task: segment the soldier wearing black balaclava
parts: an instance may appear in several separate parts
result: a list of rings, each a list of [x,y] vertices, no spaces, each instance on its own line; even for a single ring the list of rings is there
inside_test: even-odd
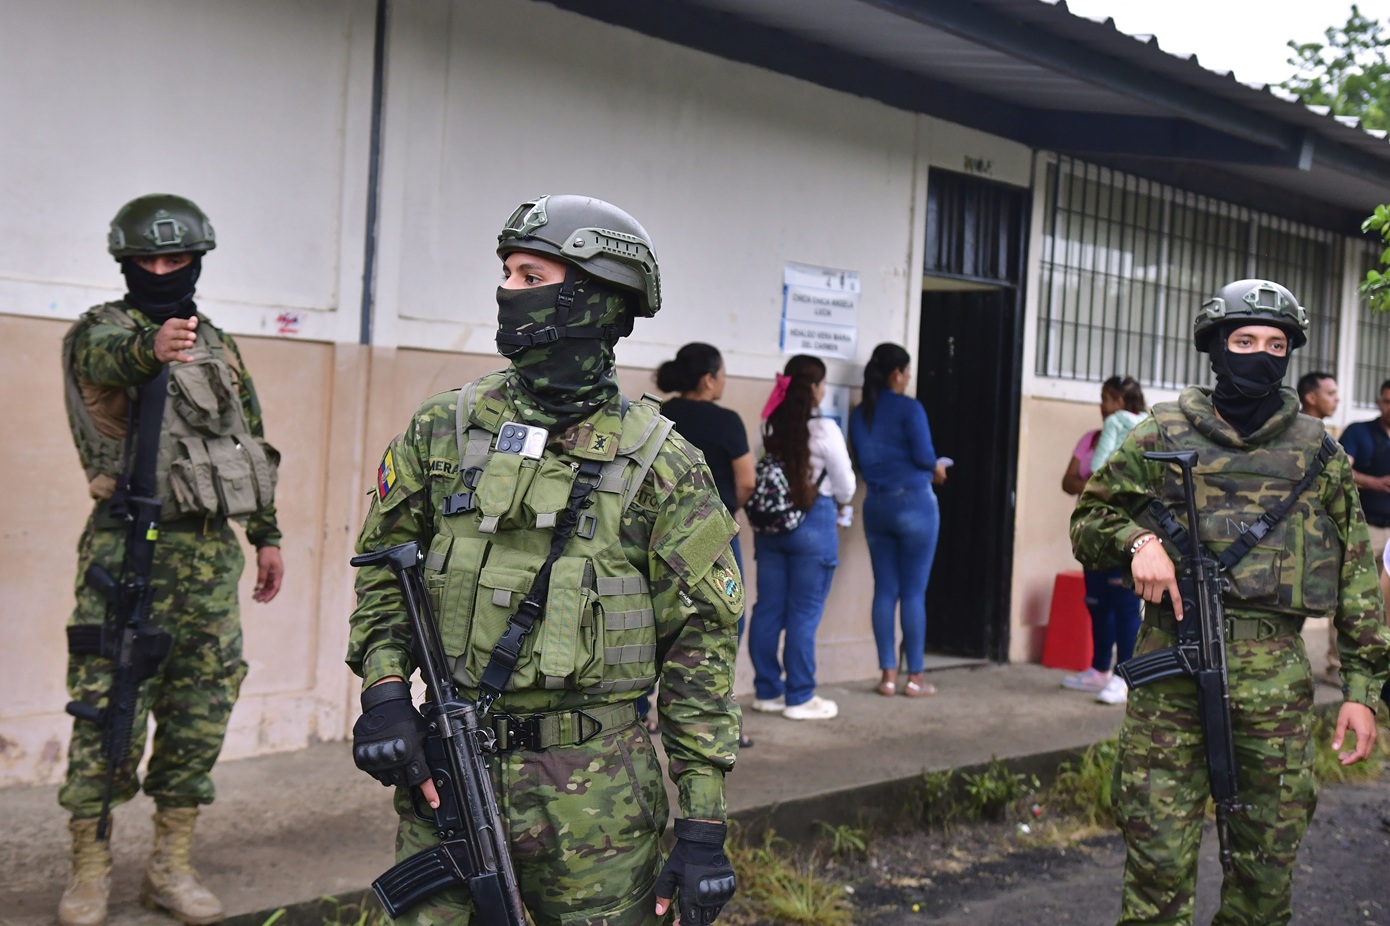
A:
[[[651,239],[635,218],[612,204],[584,196],[552,195],[524,202],[503,225],[497,248],[505,280],[497,292],[497,350],[510,362],[506,369],[425,401],[383,455],[358,549],[380,550],[413,540],[420,546],[427,583],[439,593],[434,614],[455,678],[497,740],[491,760],[521,899],[536,922],[652,926],[667,922],[674,902],[684,923],[711,923],[735,891],[734,872],[726,852],[724,779],[738,752],[739,709],[732,697],[737,622],[743,614],[743,589],[729,544],[737,528],[722,504],[702,455],[673,431],[652,397],[628,402],[617,387],[615,345],[662,306],[659,271]],[[436,827],[414,811],[434,790],[423,764],[424,721],[410,699],[412,655],[397,582],[385,569],[369,567],[359,572],[347,663],[363,678],[362,715],[354,727],[354,759],[362,770],[397,787],[399,857],[437,847]],[[678,795],[672,852],[663,859],[658,840],[668,823],[667,797],[650,734],[637,720],[635,700],[659,680],[662,747]],[[423,924],[477,922],[469,890],[449,887],[423,900],[396,921]],[[549,559],[554,561],[542,620],[520,621],[518,606]],[[574,534],[552,547],[571,497],[584,498]],[[498,677],[500,639],[519,633],[518,656]]]
[[[189,924],[212,924],[224,918],[224,907],[191,865],[191,845],[199,808],[215,799],[212,774],[245,673],[237,593],[245,552],[230,523],[240,522],[256,552],[255,601],[265,603],[277,596],[284,570],[274,496],[280,454],[265,440],[259,398],[234,339],[199,311],[194,297],[204,255],[217,247],[213,227],[199,206],[181,195],[151,194],[127,202],[110,222],[106,247],[127,281],[125,297],[90,309],[71,327],[63,341],[62,358],[69,423],[94,505],[80,544],[76,604],[70,623],[68,687],[73,701],[85,708],[74,724],[60,804],[69,812],[73,851],[72,875],[58,906],[59,926],[101,926],[107,918],[112,872],[111,831],[101,825],[108,790],[112,807],[128,800],[142,788],[155,801],[155,844],[141,889],[141,901]],[[152,484],[161,503],[150,577],[150,623],[172,639],[156,673],[142,683],[130,720],[134,732],[126,757],[108,767],[106,744],[112,671],[111,652],[88,636],[100,626],[102,640],[112,636],[108,600],[84,578],[93,565],[123,577],[134,451],[148,437],[159,444]],[[168,393],[159,421],[139,421],[143,395]],[[156,721],[152,750],[141,781],[147,714]]]
[[[1181,484],[1170,464],[1145,458],[1151,451],[1196,451],[1193,479],[1199,522],[1185,526],[1217,558],[1257,524],[1265,532],[1249,551],[1221,570],[1230,708],[1240,807],[1228,815],[1232,870],[1225,877],[1215,924],[1277,926],[1290,921],[1294,859],[1316,804],[1317,784],[1312,772],[1313,680],[1300,632],[1307,617],[1330,617],[1339,635],[1344,699],[1331,744],[1347,765],[1369,756],[1377,735],[1374,714],[1390,664],[1390,633],[1382,623],[1383,604],[1349,460],[1316,419],[1299,413],[1298,396],[1282,386],[1291,352],[1307,344],[1308,315],[1286,288],[1265,280],[1242,280],[1226,286],[1204,304],[1194,323],[1194,346],[1211,357],[1215,388],[1189,387],[1173,403],[1159,403],[1084,488],[1071,522],[1074,553],[1087,569],[1128,566],[1136,592],[1147,601],[1135,657],[1173,646],[1179,622],[1199,619],[1179,610],[1173,558],[1178,554],[1156,535],[1150,503],[1158,498],[1185,521]],[[1183,676],[1142,685],[1129,692],[1126,718],[1118,739],[1116,808],[1127,850],[1120,922],[1124,924],[1191,923],[1201,829],[1209,794],[1204,742],[1194,682]],[[1261,520],[1285,499],[1293,499],[1281,517]]]

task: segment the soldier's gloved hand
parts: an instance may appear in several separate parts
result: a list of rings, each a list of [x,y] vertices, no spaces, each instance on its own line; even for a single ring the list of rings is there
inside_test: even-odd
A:
[[[403,681],[387,681],[368,688],[361,695],[362,714],[353,727],[353,759],[358,768],[372,775],[384,785],[416,786],[431,778],[423,747],[427,724],[413,705],[409,685]]]
[[[677,843],[656,881],[657,915],[664,915],[672,897],[678,897],[681,926],[707,926],[715,920],[723,906],[732,898],[736,890],[735,873],[723,849],[727,827],[724,823],[678,819],[673,827]]]

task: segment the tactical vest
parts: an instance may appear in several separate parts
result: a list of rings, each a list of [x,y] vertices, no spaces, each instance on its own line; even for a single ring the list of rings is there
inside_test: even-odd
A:
[[[434,515],[435,534],[423,565],[445,652],[455,660],[455,678],[465,687],[476,687],[497,642],[547,556],[557,515],[565,509],[578,463],[573,457],[547,449],[540,460],[494,451],[494,436],[506,422],[497,406],[473,398],[501,374],[493,374],[461,389],[456,422],[459,477],[466,491],[450,497]],[[622,540],[623,523],[643,516],[654,500],[633,505],[673,425],[659,414],[659,400],[648,396],[626,407],[616,457],[603,465],[601,479],[573,535],[553,568],[543,617],[526,641],[506,690],[569,689],[593,694],[647,690],[657,675],[655,611],[646,574],[629,561]],[[639,558],[644,565],[649,554],[644,545]]]
[[[1239,449],[1219,444],[1199,432],[1176,403],[1161,403],[1152,409],[1166,450],[1195,450],[1199,454],[1194,476],[1200,540],[1217,557],[1266,511],[1289,495],[1312,463],[1324,434],[1322,422],[1300,415],[1280,434],[1251,448]],[[1343,553],[1335,525],[1324,506],[1319,483],[1313,484],[1274,527],[1229,572],[1230,587],[1224,595],[1231,607],[1307,617],[1332,616],[1337,606]],[[1167,467],[1161,497],[1180,518],[1185,506],[1181,482],[1174,467]]]
[[[271,505],[278,476],[279,451],[250,434],[240,396],[240,369],[228,359],[226,345],[213,325],[201,316],[195,344],[188,352],[193,360],[169,364],[169,396],[161,432],[156,481],[164,520],[192,517],[243,517]],[[77,375],[75,351],[78,334],[88,325],[106,322],[137,332],[140,326],[117,302],[92,308],[68,330],[63,343],[65,398],[70,428],[94,498],[108,498],[125,466],[125,437],[103,434],[94,420]],[[137,389],[125,389],[128,403],[136,402]]]

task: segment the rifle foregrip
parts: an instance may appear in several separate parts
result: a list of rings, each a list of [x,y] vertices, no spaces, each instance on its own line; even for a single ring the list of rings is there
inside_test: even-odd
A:
[[[1175,677],[1192,675],[1187,663],[1182,657],[1177,647],[1171,647],[1128,660],[1116,667],[1116,674],[1125,681],[1129,687],[1134,688]]]

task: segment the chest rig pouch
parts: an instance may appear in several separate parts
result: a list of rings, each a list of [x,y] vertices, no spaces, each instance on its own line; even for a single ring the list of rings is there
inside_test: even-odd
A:
[[[156,484],[165,520],[189,517],[243,517],[272,504],[278,473],[279,453],[270,444],[251,435],[240,398],[241,374],[229,360],[226,345],[212,324],[201,318],[195,345],[189,351],[192,361],[169,363],[168,398],[160,439]],[[118,302],[95,308],[69,332],[64,344],[69,420],[89,479],[95,486],[102,475],[119,475],[125,451],[124,440],[96,428],[75,370],[75,340],[83,324],[110,323],[135,331],[139,326]]]
[[[1332,615],[1337,603],[1342,555],[1335,526],[1317,492],[1309,492],[1338,447],[1317,422],[1300,418],[1274,440],[1258,445],[1256,454],[1224,446],[1199,433],[1176,405],[1163,404],[1153,410],[1168,449],[1199,451],[1195,469],[1199,539],[1218,561],[1229,584],[1224,597],[1233,603],[1296,617]],[[1165,478],[1161,500],[1151,501],[1148,518],[1171,535],[1173,529],[1186,533],[1170,512],[1182,506],[1180,480],[1170,473]]]
[[[271,504],[278,475],[279,454],[268,443],[251,436],[240,398],[240,372],[227,361],[225,345],[210,324],[199,326],[191,362],[170,364],[170,402],[175,416],[166,417],[165,439],[161,448],[161,462],[168,461],[167,504],[171,505],[175,516],[206,516],[243,517]]]
[[[466,687],[482,687],[484,702],[505,691],[564,688],[594,694],[647,689],[656,678],[656,618],[645,572],[646,548],[635,554],[642,568],[630,560],[622,542],[624,524],[651,517],[633,504],[671,428],[651,399],[625,405],[617,451],[609,461],[547,450],[539,460],[497,451],[495,436],[503,423],[500,409],[475,399],[489,385],[487,377],[461,390],[457,416],[458,475],[433,487],[435,535],[425,561],[426,583],[434,604],[446,653],[455,661],[455,678]]]

